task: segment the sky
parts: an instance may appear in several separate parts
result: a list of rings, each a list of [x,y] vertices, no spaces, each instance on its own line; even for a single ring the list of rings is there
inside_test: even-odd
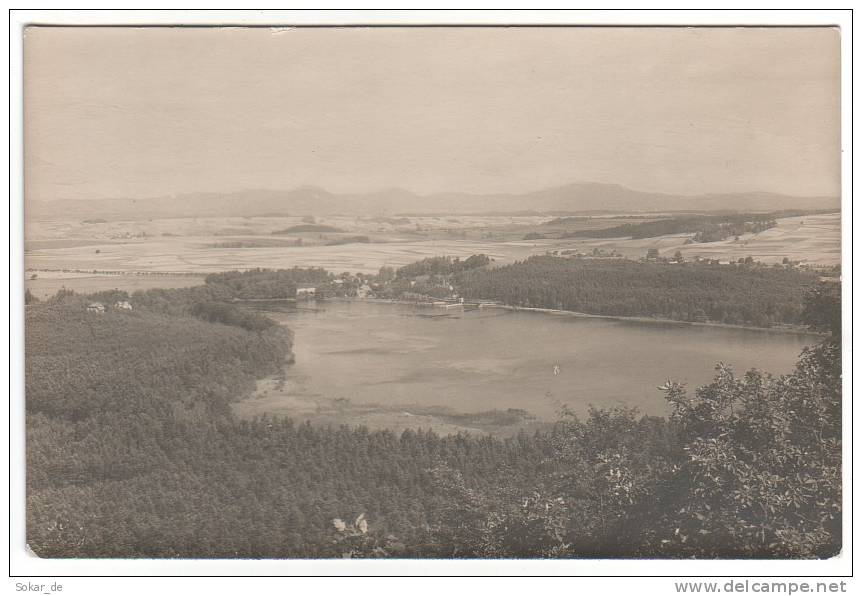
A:
[[[25,32],[24,106],[25,118],[25,186],[28,199],[144,198],[203,191],[228,192],[252,188],[278,190],[313,184],[334,192],[367,192],[396,186],[422,194],[451,191],[477,193],[526,192],[574,182],[607,182],[645,191],[685,194],[764,191],[798,195],[838,195],[840,183],[839,30],[823,28],[349,28],[343,29],[195,28],[28,28]]]

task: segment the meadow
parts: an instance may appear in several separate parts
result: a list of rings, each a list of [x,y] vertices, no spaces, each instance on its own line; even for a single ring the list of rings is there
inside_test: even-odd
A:
[[[443,255],[463,258],[473,254],[486,254],[498,264],[508,264],[532,255],[566,251],[589,253],[597,249],[637,259],[653,248],[670,259],[678,250],[685,259],[706,258],[732,262],[747,257],[769,264],[782,262],[785,258],[813,266],[830,267],[840,263],[840,213],[779,218],[776,228],[711,243],[691,243],[691,234],[675,234],[649,238],[530,238],[544,235],[551,236],[649,219],[626,216],[577,217],[561,225],[548,225],[553,216],[521,215],[374,217],[318,217],[315,222],[341,230],[333,233],[304,232],[275,236],[278,231],[310,221],[308,217],[198,218],[87,223],[75,221],[29,222],[25,256],[28,289],[43,297],[64,286],[77,291],[97,291],[114,288],[130,291],[152,287],[180,287],[197,284],[196,275],[235,269],[301,267],[320,267],[336,272],[376,273],[382,266],[397,267],[428,257]],[[170,274],[153,279],[138,273]],[[353,242],[357,235],[367,236],[368,242]]]

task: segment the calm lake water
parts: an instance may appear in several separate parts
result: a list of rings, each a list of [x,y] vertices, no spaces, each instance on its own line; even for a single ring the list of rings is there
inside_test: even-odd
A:
[[[290,413],[290,404],[310,400],[349,400],[350,405],[374,406],[408,412],[411,407],[442,407],[454,412],[469,413],[521,408],[542,420],[554,420],[564,404],[580,414],[591,404],[602,407],[621,405],[636,406],[645,414],[667,414],[665,401],[656,387],[673,378],[694,387],[710,382],[717,362],[729,363],[740,373],[753,367],[776,373],[790,372],[803,346],[817,342],[817,337],[801,334],[665,323],[636,322],[490,309],[464,312],[394,304],[334,301],[266,308],[267,314],[294,329],[296,363],[288,368],[286,388],[255,403],[254,412]]]

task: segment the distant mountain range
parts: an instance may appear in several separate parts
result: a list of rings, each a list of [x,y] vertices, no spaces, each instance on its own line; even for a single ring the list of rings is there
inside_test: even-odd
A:
[[[314,186],[305,186],[286,191],[252,190],[223,193],[191,193],[167,197],[140,199],[112,199],[33,201],[25,205],[26,218],[35,220],[103,218],[108,219],[138,219],[186,217],[305,215],[360,215],[500,213],[656,212],[673,211],[773,211],[785,209],[840,209],[840,198],[827,196],[801,197],[762,192],[691,195],[677,195],[636,191],[616,184],[575,183],[522,194],[489,194],[443,193],[420,195],[396,188],[361,194],[336,194]]]

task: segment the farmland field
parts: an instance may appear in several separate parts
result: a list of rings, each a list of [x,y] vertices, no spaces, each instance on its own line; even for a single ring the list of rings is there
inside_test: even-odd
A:
[[[77,293],[89,293],[115,289],[120,289],[129,292],[158,288],[176,288],[193,286],[203,283],[203,277],[199,275],[169,274],[163,275],[145,275],[133,273],[95,274],[47,271],[38,273],[30,273],[25,283],[33,295],[40,299],[45,299],[55,294],[61,289],[71,290]]]
[[[549,216],[481,216],[386,218],[327,218],[318,222],[339,230],[335,233],[302,232],[279,235],[273,233],[301,223],[301,218],[209,218],[91,223],[60,221],[30,223],[25,254],[27,273],[29,288],[38,295],[47,295],[64,286],[81,292],[115,288],[130,290],[152,287],[174,287],[197,283],[196,275],[228,270],[256,268],[320,267],[336,272],[376,272],[382,266],[398,267],[431,256],[447,255],[460,258],[483,252],[502,265],[536,254],[565,250],[588,253],[595,249],[614,250],[630,258],[640,258],[652,247],[670,258],[678,249],[687,260],[698,257],[732,261],[750,256],[765,263],[780,263],[785,257],[811,265],[830,266],[840,262],[840,213],[781,218],[774,229],[711,243],[686,243],[693,234],[678,234],[641,239],[619,238],[582,239],[539,238],[525,241],[527,233],[548,230]],[[614,226],[622,220],[612,217],[585,217],[565,226],[567,230]],[[170,274],[151,278],[140,273]],[[368,238],[364,241],[352,241],[358,234]]]

